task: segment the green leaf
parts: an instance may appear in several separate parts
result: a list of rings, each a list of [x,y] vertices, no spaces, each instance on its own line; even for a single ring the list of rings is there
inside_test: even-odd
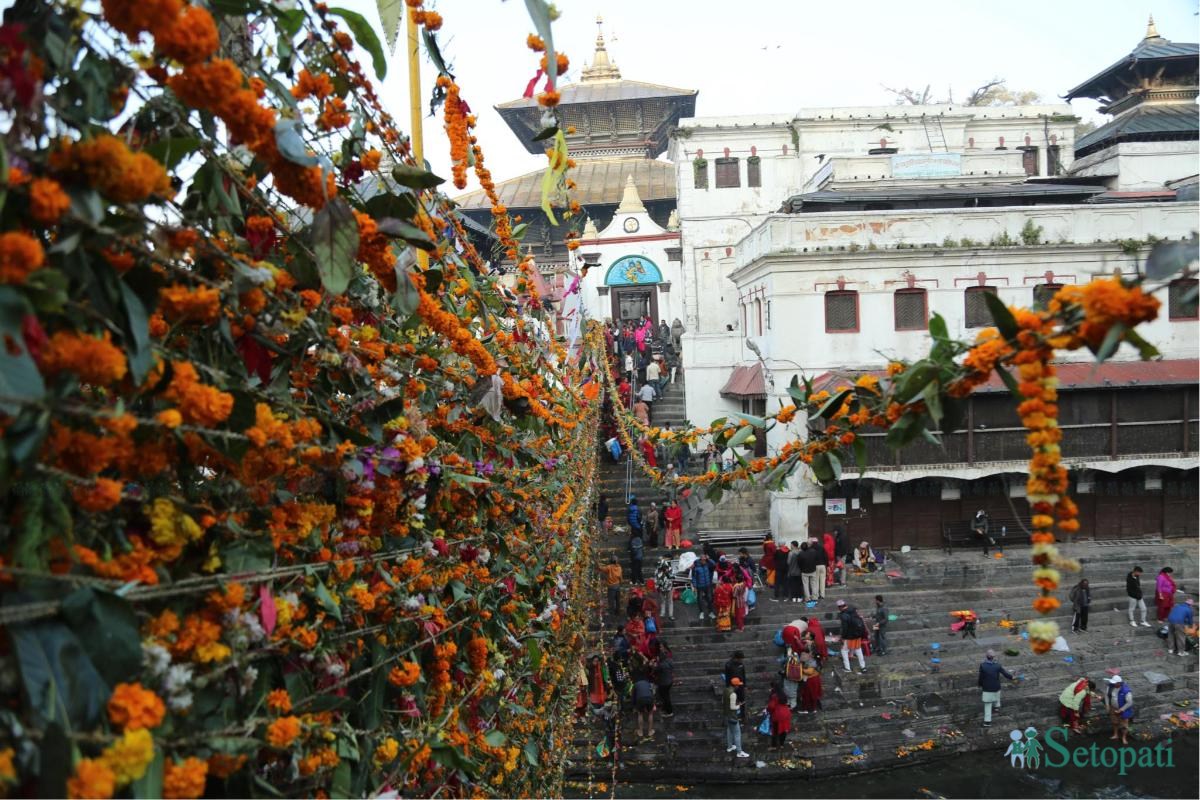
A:
[[[352,770],[349,761],[343,760],[335,768],[333,774],[332,785],[330,789],[330,795],[334,798],[350,798],[352,775]]]
[[[145,379],[154,363],[154,356],[148,328],[148,315],[145,307],[138,295],[123,281],[118,281],[125,311],[125,328],[128,335],[131,351],[128,356],[131,373],[135,383],[140,385]]]
[[[480,476],[470,475],[453,472],[445,472],[447,478],[461,485],[465,486],[483,484],[490,484],[489,480]]]
[[[1195,234],[1188,239],[1181,241],[1164,241],[1156,243],[1147,258],[1144,269],[1146,276],[1154,280],[1164,280],[1187,268],[1200,257],[1197,250],[1199,241]]]
[[[940,387],[936,381],[932,381],[926,385],[922,393],[925,402],[930,416],[935,426],[940,426],[943,415]]]
[[[62,609],[64,617],[98,671],[111,687],[139,672],[142,656],[138,622],[135,613],[127,600],[109,592],[83,588],[73,592],[63,600]]]
[[[843,389],[828,400],[821,406],[813,417],[815,419],[825,419],[831,417],[845,402],[848,397],[852,394],[853,390],[849,389]]]
[[[835,482],[841,480],[842,474],[842,467],[841,460],[835,452],[828,452],[828,461],[833,473],[833,479]]]
[[[416,190],[434,188],[445,181],[437,175],[417,167],[401,163],[395,165],[392,170],[392,177],[400,184]]]
[[[133,782],[131,786],[135,800],[152,800],[162,797],[163,782],[165,762],[163,749],[159,746],[155,751],[154,758],[141,778]]]
[[[759,416],[733,412],[733,415],[747,422],[753,427],[761,429],[766,427],[766,420]]]
[[[357,224],[350,207],[340,196],[329,202],[315,215],[310,230],[310,237],[322,284],[332,295],[340,295],[344,293],[355,273],[359,236]]]
[[[149,154],[166,167],[168,171],[173,170],[183,159],[201,147],[201,139],[193,137],[174,137],[156,141],[144,148],[144,152]]]
[[[280,120],[275,124],[274,132],[277,149],[287,160],[301,166],[308,167],[317,166],[320,162],[320,158],[311,152],[303,136],[303,129],[299,120],[285,118]],[[223,183],[218,180],[215,184]]]
[[[526,759],[531,766],[537,767],[539,763],[539,750],[536,742],[532,741],[528,741],[522,750]]]
[[[834,479],[834,469],[830,461],[830,453],[824,452],[816,455],[809,466],[815,478],[822,484],[831,483]]]
[[[24,405],[17,400],[40,401],[45,395],[45,385],[36,365],[25,346],[22,331],[23,317],[33,312],[26,300],[16,290],[3,285],[0,289],[0,342],[8,345],[0,348],[0,410],[15,416]]]
[[[251,0],[208,0],[208,5],[223,15],[246,15],[258,9],[258,3]]]
[[[409,222],[395,218],[385,218],[377,221],[378,232],[388,236],[400,238],[426,251],[431,251],[435,249],[436,245],[426,232]]]
[[[526,651],[527,659],[531,671],[536,673],[542,664],[543,656],[540,645],[537,639],[531,638],[526,640]]]
[[[75,634],[63,623],[54,620],[10,625],[8,631],[16,656],[29,706],[37,719],[46,722],[58,722],[69,730],[89,730],[103,719],[104,706],[111,692],[87,655]]]
[[[485,742],[491,747],[501,747],[507,743],[507,737],[504,732],[497,730],[490,730],[485,736]]]
[[[1117,322],[1111,327],[1095,354],[1097,362],[1102,362],[1108,359],[1118,348],[1127,329],[1124,324]]]
[[[1014,398],[1021,402],[1025,399],[1020,392],[1018,382],[1014,377],[1007,369],[1000,367],[996,367],[996,372],[999,376]]]
[[[936,437],[933,433],[923,426],[920,426],[920,434],[924,440],[940,448],[944,449],[943,442]]]
[[[221,555],[226,573],[233,575],[261,572],[271,568],[274,558],[274,550],[270,538],[260,537],[258,538],[240,538],[222,550]]]
[[[793,401],[798,408],[804,408],[807,402],[807,393],[801,389],[798,376],[794,374],[788,387],[788,392]]]
[[[723,497],[724,489],[720,483],[713,483],[706,493],[705,498],[714,505],[719,504]]]
[[[535,27],[537,33],[545,43],[545,53],[547,60],[547,73],[551,85],[557,85],[557,62],[553,43],[552,18],[551,6],[544,0],[525,0],[526,9]]]
[[[435,36],[426,28],[422,26],[421,31],[423,40],[426,46],[427,54],[434,66],[437,68],[439,75],[446,75],[451,77],[443,55],[442,55]]]
[[[751,436],[755,434],[755,428],[748,425],[738,429],[730,439],[725,443],[729,448],[736,447],[742,444]]]
[[[932,338],[936,340],[949,339],[948,329],[944,319],[938,312],[933,312],[929,322],[929,332]]]
[[[381,82],[387,74],[387,63],[384,50],[372,27],[361,14],[342,8],[330,8],[329,13],[341,17],[346,22],[358,44],[366,50],[371,55],[376,76]]]
[[[1018,327],[1014,317],[1009,309],[996,293],[984,291],[984,298],[993,319],[1002,336],[1007,340],[1012,340],[1018,332]]]
[[[948,434],[962,429],[968,403],[965,399],[946,396],[941,399],[943,414],[941,429],[942,433]]]
[[[918,434],[917,425],[917,416],[911,412],[906,412],[889,429],[884,441],[891,449],[899,449],[909,442]]]
[[[724,427],[727,421],[727,417],[722,417],[711,421],[709,428],[719,428]]]
[[[853,443],[853,451],[857,468],[860,473],[865,473],[867,466],[867,447],[865,442],[861,437],[857,437]]]
[[[936,379],[940,370],[938,365],[927,360],[922,360],[913,364],[900,375],[894,396],[896,401],[902,404],[907,403],[924,391],[926,386]]]
[[[1148,342],[1134,329],[1129,329],[1125,335],[1125,340],[1130,344],[1137,348],[1139,355],[1142,360],[1148,360],[1159,357],[1161,354],[1157,348]]]
[[[382,193],[373,196],[364,203],[364,210],[376,220],[391,217],[391,218],[410,219],[417,213],[417,202],[415,196],[409,193]]]
[[[63,725],[52,721],[45,727],[38,752],[39,760],[39,772],[37,780],[37,797],[52,798],[67,797],[67,780],[74,772],[72,760],[72,747]]]
[[[334,616],[337,620],[342,621],[343,619],[340,607],[324,583],[320,578],[314,578],[313,590],[318,599],[327,612]]]
[[[533,141],[541,141],[552,138],[557,134],[559,130],[557,126],[552,126],[543,129],[533,137]]]

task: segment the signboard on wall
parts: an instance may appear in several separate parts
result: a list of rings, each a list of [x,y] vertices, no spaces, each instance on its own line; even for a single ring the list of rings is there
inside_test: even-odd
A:
[[[846,514],[846,498],[835,498],[833,499],[825,499],[825,513],[832,515],[842,515]]]
[[[932,178],[957,176],[961,174],[961,153],[926,153],[924,154],[896,154],[891,156],[891,173],[893,178]]]

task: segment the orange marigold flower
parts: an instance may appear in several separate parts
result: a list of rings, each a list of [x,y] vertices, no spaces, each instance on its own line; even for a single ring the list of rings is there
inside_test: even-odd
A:
[[[1040,596],[1033,601],[1032,606],[1039,614],[1048,614],[1060,607],[1060,601],[1056,598],[1049,596]]]
[[[210,324],[216,321],[220,308],[220,291],[214,287],[201,286],[195,288],[179,284],[163,287],[160,291],[160,310],[164,317],[171,321],[192,321],[204,324]]]
[[[131,152],[122,139],[104,133],[90,140],[76,143],[68,142],[51,154],[50,163],[54,169],[79,175],[103,194],[118,203],[140,202],[153,194],[167,194],[170,190],[170,182],[163,165],[147,154]]]
[[[267,698],[267,705],[269,709],[278,713],[286,714],[292,710],[292,704],[288,692],[284,689],[277,689],[270,692]]]
[[[52,336],[42,350],[42,368],[48,375],[66,371],[74,372],[85,383],[98,386],[106,386],[121,380],[127,374],[127,362],[124,352],[111,343],[111,334],[106,330],[100,338],[71,331],[59,331]]]
[[[15,166],[9,166],[7,184],[9,188],[17,188],[30,182],[31,176],[19,167]]]
[[[67,793],[70,798],[106,799],[112,797],[115,789],[115,775],[111,768],[101,759],[90,759],[86,758],[80,760],[76,766],[75,773],[67,782]]]
[[[45,255],[41,243],[27,233],[9,231],[0,235],[0,284],[23,284],[31,273],[42,267]]]
[[[190,4],[183,13],[174,20],[173,24],[154,30],[155,44],[158,51],[186,66],[204,62],[217,52],[219,41],[217,28],[211,14],[204,9]]]
[[[371,149],[363,153],[360,160],[363,168],[369,171],[376,170],[379,166],[382,156],[381,152],[375,149]]]
[[[75,501],[83,510],[93,513],[108,511],[117,505],[120,501],[124,484],[120,481],[99,477],[90,485],[73,487],[72,496]]]
[[[240,770],[247,762],[248,756],[244,754],[233,756],[222,753],[215,753],[207,759],[209,772],[219,779],[225,779]]]
[[[325,101],[322,112],[317,119],[317,125],[322,130],[328,131],[343,127],[349,124],[351,118],[344,100],[337,97],[333,97]]]
[[[142,32],[156,32],[168,28],[178,17],[183,7],[182,0],[101,0],[105,17],[112,26],[131,39],[137,39]]]
[[[266,736],[266,741],[274,747],[281,749],[288,747],[299,735],[301,730],[300,719],[295,716],[286,716],[275,720],[268,725]]]
[[[302,69],[298,76],[296,85],[292,88],[291,92],[296,99],[306,99],[310,97],[322,99],[332,94],[334,88],[330,77],[324,73],[314,75],[306,69]]]
[[[70,207],[70,199],[59,183],[53,179],[39,178],[32,181],[29,192],[30,206],[30,213],[34,220],[44,225],[54,225],[59,219]]]
[[[157,694],[144,688],[140,683],[119,683],[114,689],[107,705],[109,717],[114,724],[129,730],[135,730],[141,728],[153,728],[161,724],[165,714],[165,706]]]
[[[389,672],[388,679],[391,684],[398,687],[404,687],[412,685],[416,683],[420,677],[421,673],[420,666],[414,662],[408,661],[403,661],[399,666],[394,668]]]
[[[162,790],[163,797],[171,800],[197,798],[202,797],[204,793],[208,767],[208,762],[195,757],[190,757],[181,763],[173,759],[167,761],[164,767],[163,783]]]
[[[535,34],[528,34],[526,42],[528,47],[535,52],[543,52],[546,48],[545,43],[541,38]]]
[[[424,26],[429,32],[434,32],[442,28],[443,22],[443,18],[439,13],[432,11],[424,11]]]
[[[106,247],[101,253],[104,258],[117,272],[122,273],[126,272],[134,266],[135,260],[133,254],[128,252],[123,252],[119,253]]]
[[[300,297],[302,305],[306,310],[311,311],[320,305],[321,301],[321,294],[317,291],[309,289],[305,289],[300,292]]]

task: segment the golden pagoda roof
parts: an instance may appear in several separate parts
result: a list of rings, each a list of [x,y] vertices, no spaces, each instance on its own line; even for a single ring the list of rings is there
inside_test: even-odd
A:
[[[568,172],[568,177],[576,182],[578,188],[571,192],[571,198],[584,205],[615,205],[621,202],[627,185],[627,180],[631,178],[639,197],[646,202],[676,199],[675,166],[669,162],[636,157],[628,158],[594,159],[582,160]],[[496,191],[502,203],[510,209],[537,208],[541,203],[541,188],[544,169],[496,183]],[[474,191],[453,199],[464,209],[490,208],[490,203],[483,191]]]

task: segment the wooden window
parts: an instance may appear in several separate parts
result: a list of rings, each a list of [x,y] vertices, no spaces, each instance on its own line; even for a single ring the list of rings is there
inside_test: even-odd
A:
[[[760,299],[756,299],[754,304],[756,317],[756,334],[760,336],[763,334],[763,322],[762,303]]]
[[[701,189],[708,189],[708,161],[703,159],[698,159],[693,162],[694,182],[694,188]]]
[[[739,159],[735,158],[717,158],[715,161],[715,188],[736,188],[740,186]]]
[[[753,156],[747,159],[747,186],[755,188],[761,187],[761,158],[757,156]]]
[[[1183,278],[1172,281],[1169,287],[1169,319],[1176,320],[1194,320],[1198,318],[1198,309],[1197,294],[1198,280],[1194,278]]]
[[[987,304],[986,295],[991,294],[995,295],[997,291],[996,287],[990,286],[975,286],[966,288],[964,295],[965,301],[965,327],[970,328],[986,327],[993,324],[993,320]]]
[[[898,289],[894,295],[894,326],[896,331],[909,330],[924,330],[927,326],[927,293],[925,289],[920,288]]]
[[[825,327],[827,332],[857,332],[859,328],[858,307],[858,293],[854,291],[831,291],[825,293]]]
[[[1034,176],[1038,175],[1038,148],[1034,147],[1024,147],[1022,160],[1025,173],[1028,176]]]
[[[1061,164],[1060,145],[1050,145],[1047,149],[1047,175],[1052,176],[1059,175],[1062,169]]]
[[[1047,309],[1050,301],[1059,289],[1063,288],[1061,284],[1049,283],[1035,286],[1033,290],[1033,303],[1034,309],[1039,311]]]

